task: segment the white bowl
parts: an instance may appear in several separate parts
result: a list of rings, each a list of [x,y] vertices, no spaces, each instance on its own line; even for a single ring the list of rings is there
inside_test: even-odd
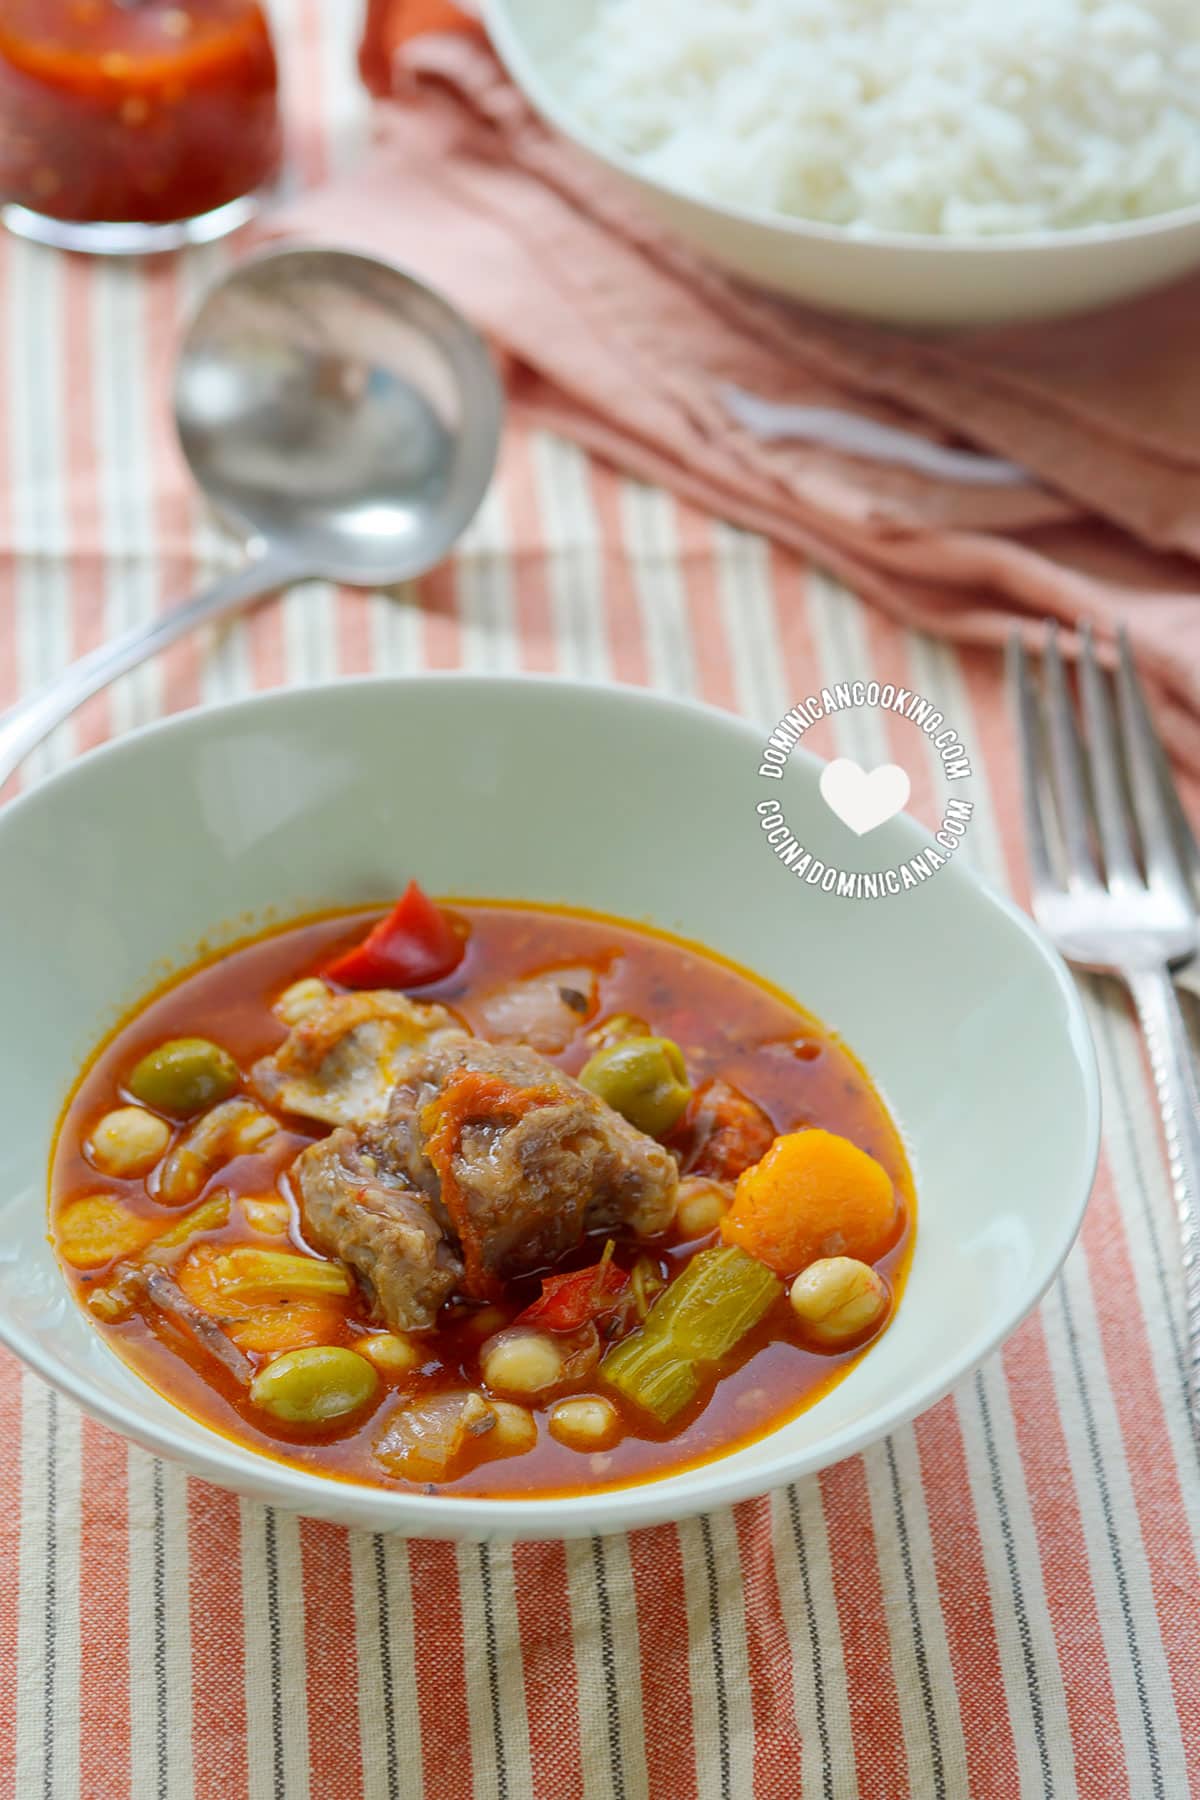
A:
[[[625,181],[651,213],[688,243],[738,276],[810,304],[900,325],[961,326],[1052,317],[1099,307],[1173,279],[1200,263],[1200,205],[1127,223],[963,241],[930,235],[890,233],[856,236],[844,228],[720,203],[647,175],[633,159],[610,147],[577,121],[561,97],[556,71],[563,51],[590,27],[603,0],[483,0],[483,11],[493,44],[517,84],[545,120]]]
[[[455,1538],[569,1536],[672,1519],[764,1491],[846,1456],[932,1404],[1010,1332],[1052,1279],[1076,1233],[1092,1178],[1098,1142],[1098,1086],[1083,1011],[1064,967],[1026,919],[951,863],[913,892],[871,903],[838,899],[798,883],[772,855],[758,823],[760,734],[729,715],[623,688],[456,675],[356,681],[256,698],[156,725],[88,757],[0,812],[0,864],[5,869],[0,974],[8,1048],[0,1091],[0,1337],[38,1373],[123,1435],[243,1494],[358,1527]],[[257,923],[393,895],[413,872],[435,892],[562,901],[656,923],[707,944],[774,980],[843,1034],[878,1082],[911,1148],[920,1207],[916,1252],[905,1296],[886,1335],[827,1398],[763,1440],[702,1468],[640,1486],[564,1499],[507,1501],[400,1493],[322,1478],[255,1454],[183,1414],[139,1379],[94,1329],[69,1293],[46,1238],[47,1164],[57,1118],[83,1062],[104,1032],[171,966],[187,966],[200,942],[243,936]],[[818,763],[798,750],[778,785],[793,827],[825,859],[865,868],[896,861],[929,840],[903,816],[854,844],[818,798]]]

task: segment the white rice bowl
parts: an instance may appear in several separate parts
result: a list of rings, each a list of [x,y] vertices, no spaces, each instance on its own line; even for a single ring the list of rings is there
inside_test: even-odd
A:
[[[1200,203],[1200,5],[1188,0],[601,0],[594,22],[562,59],[556,76],[563,105],[596,139],[630,158],[647,177],[722,204],[842,227],[852,234],[913,233],[968,240],[1132,221]]]

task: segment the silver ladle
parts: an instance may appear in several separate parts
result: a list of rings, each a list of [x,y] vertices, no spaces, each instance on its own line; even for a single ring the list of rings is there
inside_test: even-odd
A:
[[[286,585],[311,577],[375,589],[412,579],[442,560],[472,518],[490,482],[498,449],[503,403],[496,372],[480,336],[449,303],[402,270],[362,255],[331,249],[271,250],[239,264],[204,300],[181,345],[173,404],[179,439],[194,478],[223,517],[248,540],[244,565],[160,617],[99,646],[0,717],[0,787],[42,739],[94,693],[201,625],[227,617]]]

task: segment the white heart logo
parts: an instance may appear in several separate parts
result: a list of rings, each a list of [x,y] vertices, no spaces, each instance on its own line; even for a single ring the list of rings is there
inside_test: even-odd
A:
[[[821,775],[819,785],[821,795],[830,810],[857,835],[863,836],[885,823],[902,810],[909,799],[911,786],[909,776],[903,768],[894,764],[881,765],[867,772],[851,759],[837,758],[827,765]]]

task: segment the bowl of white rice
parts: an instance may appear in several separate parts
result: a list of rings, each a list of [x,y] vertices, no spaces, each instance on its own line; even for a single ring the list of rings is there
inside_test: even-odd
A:
[[[645,207],[690,244],[742,278],[819,306],[903,325],[964,325],[1062,315],[1103,305],[1176,277],[1200,262],[1200,0],[485,0],[490,37],[513,78],[546,121],[636,189]]]

